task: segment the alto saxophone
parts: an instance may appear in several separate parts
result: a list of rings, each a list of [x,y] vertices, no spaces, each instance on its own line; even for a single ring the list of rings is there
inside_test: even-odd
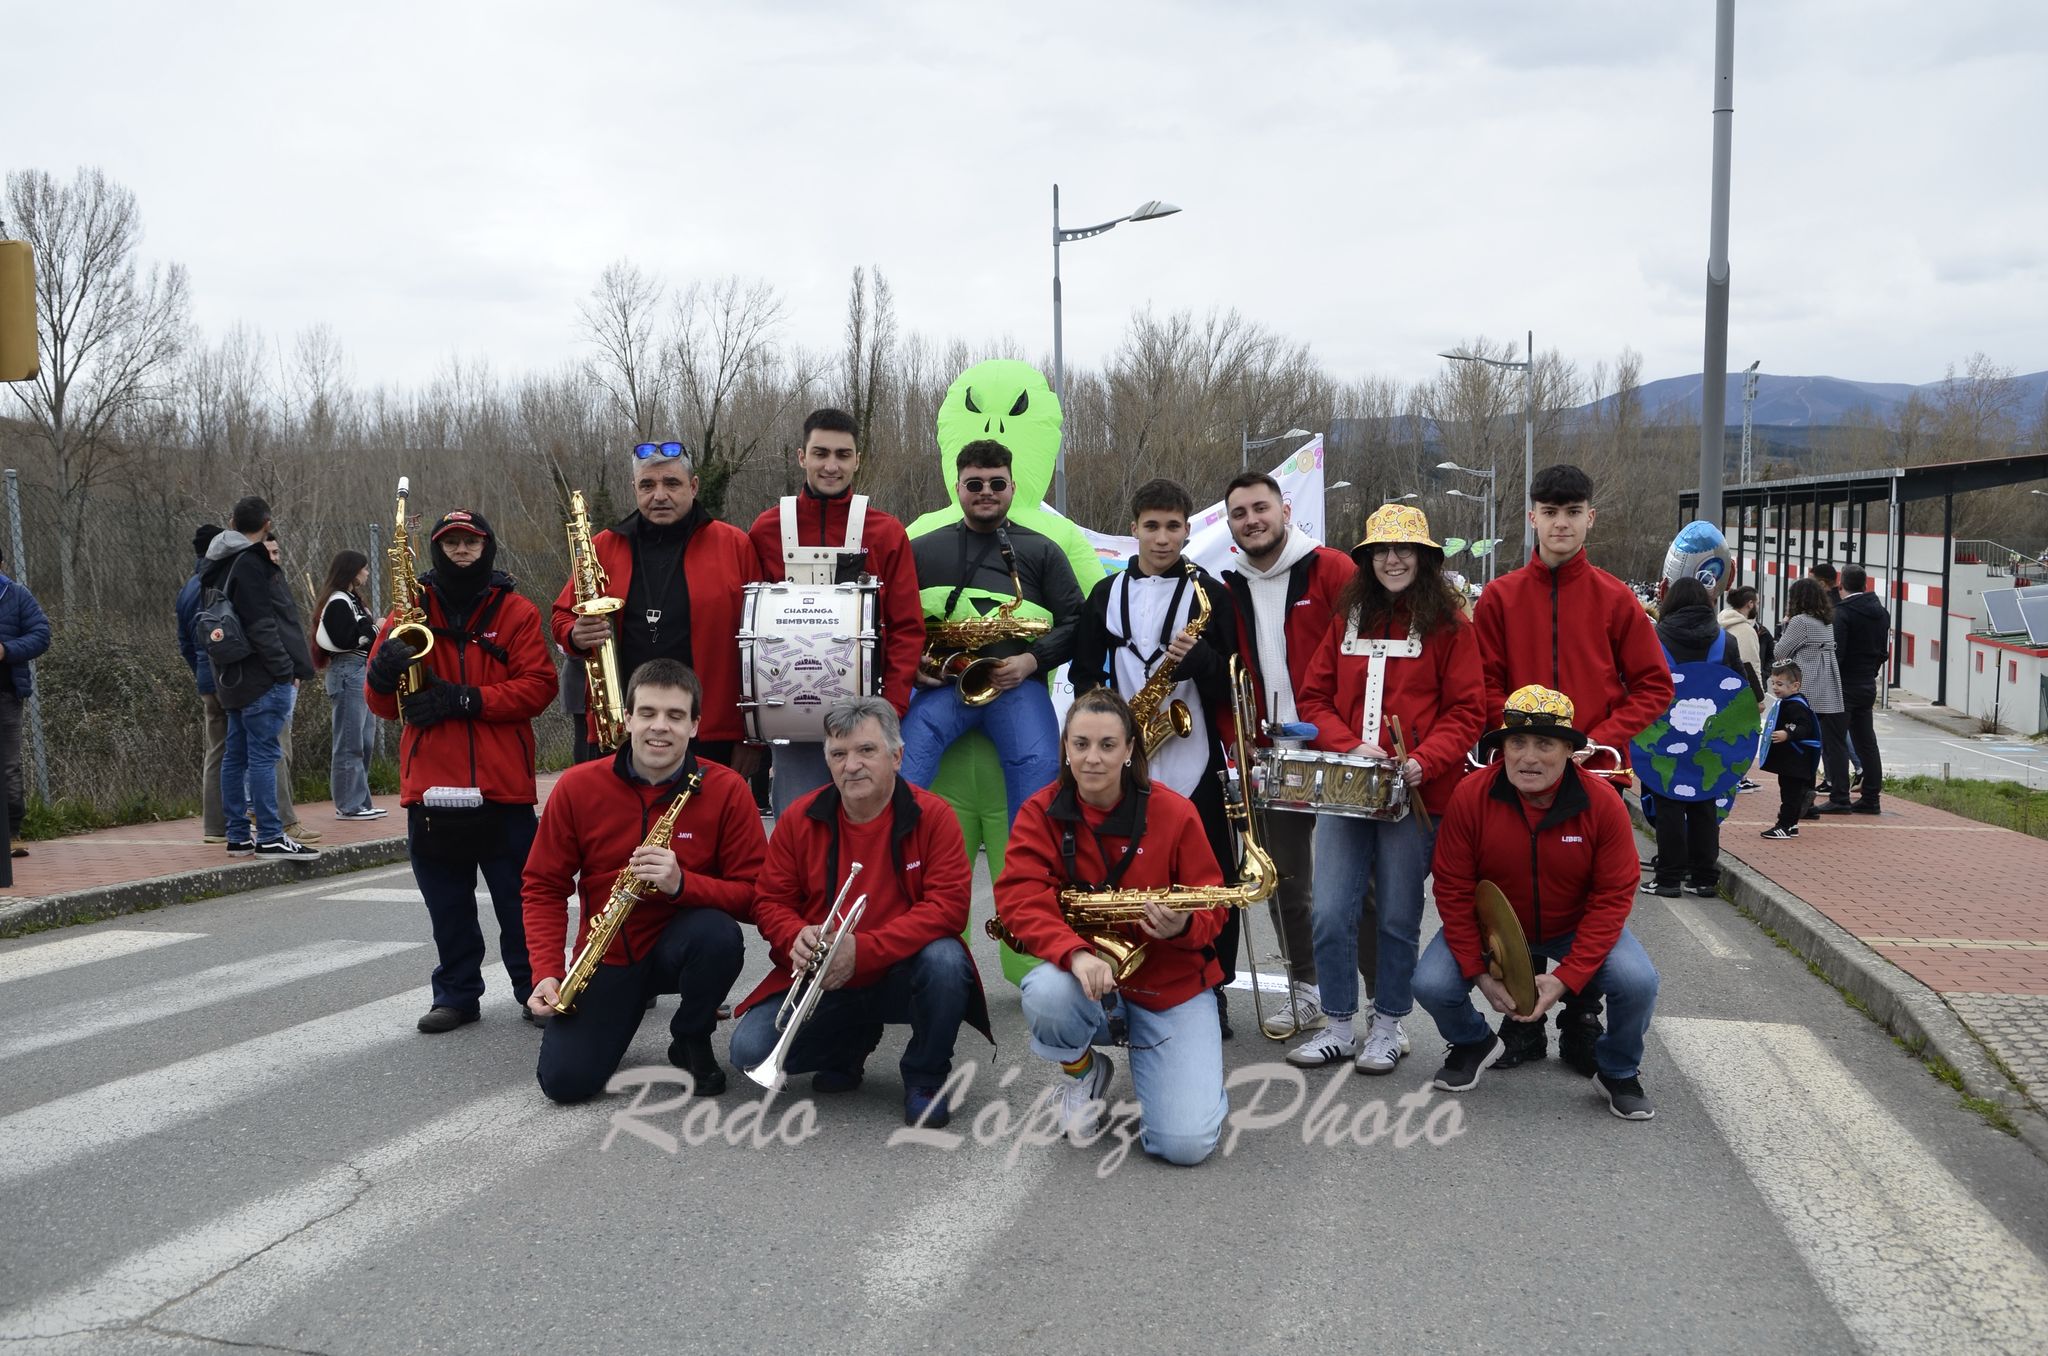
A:
[[[605,617],[625,606],[623,599],[607,595],[608,576],[596,557],[584,494],[579,490],[570,493],[570,518],[565,524],[571,561],[575,615]],[[583,658],[587,691],[587,706],[593,718],[597,747],[608,750],[617,748],[625,738],[624,690],[619,677],[616,638],[609,634],[596,650]]]
[[[1161,711],[1161,704],[1176,683],[1173,674],[1177,664],[1163,659],[1129,703],[1132,714],[1142,734],[1145,751],[1150,759],[1170,737],[1188,737],[1193,731],[1192,713],[1185,701],[1175,699]],[[1187,577],[1195,592],[1189,620],[1181,633],[1189,640],[1200,638],[1213,610],[1200,580],[1198,569],[1191,561],[1187,567]]]
[[[398,687],[400,698],[417,695],[427,684],[424,660],[434,647],[435,640],[420,602],[421,592],[408,530],[409,477],[400,477],[397,485],[394,529],[387,553],[389,590],[392,600],[391,623],[385,639],[400,640],[414,651],[414,656],[401,676]]]
[[[1118,984],[1124,982],[1143,965],[1147,944],[1116,930],[1119,926],[1142,922],[1147,904],[1159,904],[1175,912],[1194,913],[1217,907],[1245,908],[1268,900],[1277,890],[1279,875],[1274,861],[1258,841],[1246,781],[1241,776],[1236,795],[1226,795],[1226,811],[1240,835],[1243,851],[1236,885],[1214,886],[1171,885],[1166,887],[1095,890],[1072,888],[1059,891],[1058,900],[1063,918],[1085,942],[1111,966]],[[1231,661],[1231,678],[1238,729],[1238,756],[1247,759],[1250,716],[1254,707],[1248,675],[1234,656]],[[1019,950],[1016,938],[997,917],[985,923],[986,934]],[[1258,984],[1256,957],[1251,964],[1254,986]]]
[[[1012,583],[1013,596],[989,615],[954,621],[926,622],[927,641],[918,666],[928,677],[957,684],[962,702],[973,708],[988,704],[999,694],[992,681],[993,669],[1002,661],[977,652],[1000,641],[1043,637],[1051,627],[1047,621],[1014,616],[1024,601],[1015,555],[1005,529],[996,529],[998,546]]]
[[[576,999],[590,981],[638,902],[654,891],[652,885],[635,877],[623,866],[614,880],[606,904],[590,925],[584,944],[568,968],[551,1011],[566,1016],[574,1011]],[[651,827],[641,846],[669,848],[678,816],[702,784],[702,770],[691,773],[682,790]]]

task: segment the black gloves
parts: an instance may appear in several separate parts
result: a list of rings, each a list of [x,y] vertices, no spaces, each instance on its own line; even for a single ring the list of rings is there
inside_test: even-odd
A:
[[[367,669],[366,681],[371,690],[387,695],[396,691],[404,671],[416,656],[415,651],[402,640],[388,637],[372,657]]]
[[[474,719],[481,713],[481,699],[479,689],[473,686],[435,682],[415,695],[401,701],[402,720],[407,724],[422,728],[428,727],[450,718]]]

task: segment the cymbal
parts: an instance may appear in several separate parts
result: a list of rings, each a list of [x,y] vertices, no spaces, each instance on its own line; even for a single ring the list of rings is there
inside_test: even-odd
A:
[[[1493,882],[1480,880],[1475,890],[1475,900],[1482,939],[1482,953],[1488,972],[1505,986],[1515,1003],[1517,1014],[1526,1015],[1534,1009],[1536,1000],[1532,960],[1524,932],[1512,907],[1500,889]]]

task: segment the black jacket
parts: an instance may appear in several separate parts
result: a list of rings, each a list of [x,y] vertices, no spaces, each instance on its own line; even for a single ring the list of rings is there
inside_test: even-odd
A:
[[[913,557],[928,625],[984,614],[996,605],[994,600],[1014,597],[1013,584],[992,536],[974,532],[962,520],[912,539]],[[1048,678],[1053,669],[1071,659],[1086,602],[1065,551],[1055,541],[1020,524],[1008,523],[1005,528],[1015,556],[1024,600],[1050,616],[1048,633],[1028,643],[1021,639],[994,642],[978,652],[994,659],[1029,652],[1037,659],[1039,679]],[[955,599],[955,589],[978,590],[985,606],[977,607],[965,595]]]
[[[1789,736],[1785,742],[1769,742],[1763,764],[1764,770],[1792,780],[1813,781],[1821,751],[1817,717],[1802,695],[1796,695],[1780,700],[1772,733],[1782,729]]]
[[[1878,679],[1889,653],[1890,618],[1882,600],[1873,593],[1859,592],[1844,599],[1837,607],[1833,619],[1838,663],[1845,699],[1867,703],[1875,700]]]
[[[234,608],[254,654],[237,667],[262,672],[273,684],[313,678],[315,674],[306,635],[282,569],[270,560],[268,551],[233,529],[220,533],[208,550],[201,581],[204,588],[221,588]],[[217,682],[234,680],[227,674],[215,674]]]

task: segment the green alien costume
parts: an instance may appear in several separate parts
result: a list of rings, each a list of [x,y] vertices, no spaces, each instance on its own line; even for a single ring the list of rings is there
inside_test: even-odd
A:
[[[1053,540],[1065,550],[1084,596],[1105,572],[1100,559],[1080,529],[1042,503],[1054,477],[1063,421],[1059,404],[1044,375],[1029,364],[1013,360],[988,360],[965,370],[951,385],[936,417],[936,428],[950,504],[917,518],[906,528],[912,539],[954,523],[962,517],[955,493],[958,453],[968,442],[996,439],[1011,451],[1017,489],[1010,519]],[[1000,875],[1010,822],[1003,778],[993,743],[976,731],[956,742],[946,754],[931,789],[954,808],[970,859],[978,848],[986,851],[991,876]],[[1003,972],[1014,984],[1035,962],[1003,946]],[[936,615],[950,589],[924,590],[926,616]],[[972,591],[959,599],[956,616],[981,613]]]

